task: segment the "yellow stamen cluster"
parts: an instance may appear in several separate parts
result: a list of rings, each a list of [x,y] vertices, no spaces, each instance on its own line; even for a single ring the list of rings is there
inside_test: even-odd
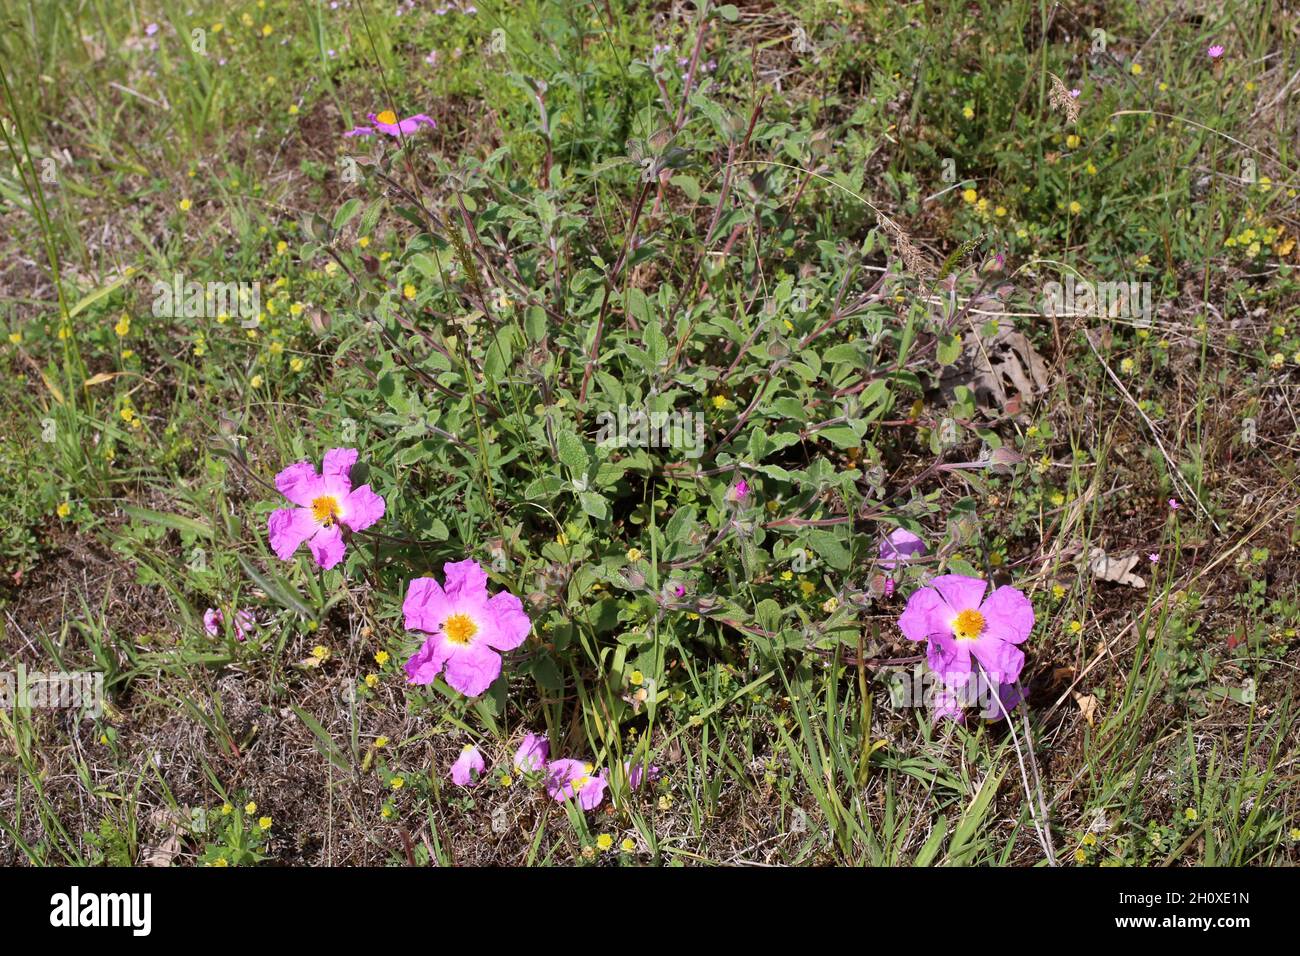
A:
[[[466,614],[452,614],[443,625],[443,631],[446,638],[453,643],[464,645],[469,643],[478,630],[478,625]]]
[[[339,505],[337,499],[332,496],[321,496],[312,501],[311,509],[314,520],[329,528],[339,516]]]
[[[974,640],[978,639],[985,629],[985,619],[979,611],[972,609],[968,609],[960,612],[953,623],[953,632],[956,639]]]

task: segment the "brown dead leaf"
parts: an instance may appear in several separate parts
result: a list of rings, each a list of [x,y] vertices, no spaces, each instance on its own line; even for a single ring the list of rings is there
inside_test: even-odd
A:
[[[1111,582],[1140,589],[1146,588],[1145,579],[1131,572],[1141,559],[1139,554],[1109,556],[1104,549],[1098,547],[1092,549],[1089,554],[1089,569],[1098,580]]]
[[[1010,404],[1017,409],[1047,392],[1050,383],[1047,365],[1026,337],[1011,326],[1009,320],[1001,320],[997,333],[987,338],[969,334],[957,362],[941,372],[940,391],[948,402],[955,400],[955,388],[963,384],[974,393],[977,405],[992,414],[1005,409]]]
[[[1094,719],[1098,703],[1096,697],[1091,695],[1085,695],[1077,692],[1072,695],[1082,714],[1090,727],[1094,726]]]

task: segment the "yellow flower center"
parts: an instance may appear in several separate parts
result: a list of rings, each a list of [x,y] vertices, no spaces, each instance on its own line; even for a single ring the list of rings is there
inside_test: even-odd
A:
[[[311,510],[314,519],[326,527],[331,526],[335,519],[339,517],[339,504],[336,498],[332,496],[321,496],[312,501]]]
[[[397,116],[392,110],[384,110],[377,115],[377,122],[388,125],[393,125],[397,123]]]
[[[453,614],[444,622],[443,630],[445,637],[451,642],[463,645],[468,644],[478,630],[476,623],[468,616],[464,614]]]
[[[979,638],[985,628],[985,618],[978,610],[968,609],[959,613],[953,624],[953,630],[955,637],[959,639],[974,640]]]

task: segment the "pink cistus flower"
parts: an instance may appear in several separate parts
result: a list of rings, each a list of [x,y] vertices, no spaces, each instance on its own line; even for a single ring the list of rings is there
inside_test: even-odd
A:
[[[487,763],[478,748],[472,744],[467,744],[462,750],[458,758],[451,767],[450,776],[452,780],[456,785],[464,787],[473,786],[483,774]]]
[[[238,610],[234,617],[235,637],[242,642],[253,631],[256,622],[251,612],[247,610]],[[218,636],[224,623],[224,614],[220,609],[209,608],[205,611],[203,620],[205,631],[211,636]]]
[[[660,767],[653,765],[648,766],[642,761],[634,761],[630,760],[624,762],[624,771],[631,789],[638,789],[644,781],[654,781],[659,775]]]
[[[344,137],[370,136],[380,132],[392,137],[411,136],[422,126],[436,127],[436,122],[425,114],[416,114],[400,120],[392,110],[385,110],[377,114],[373,113],[366,114],[372,125],[368,126],[363,125],[344,133]]]
[[[879,542],[879,565],[884,570],[891,571],[917,557],[924,556],[928,550],[922,538],[903,528],[897,528]]]
[[[570,759],[560,759],[550,763],[547,768],[548,778],[546,786],[548,794],[557,802],[562,803],[573,798],[583,810],[592,810],[601,803],[607,784],[603,771],[596,773],[591,763]]]
[[[729,489],[727,495],[728,499],[734,502],[743,502],[748,495],[750,490],[749,486],[746,480],[740,479]]]
[[[489,597],[487,590],[487,574],[475,559],[444,564],[445,586],[430,578],[417,578],[410,583],[403,606],[406,629],[422,632],[428,636],[421,647],[406,663],[405,668],[410,684],[428,685],[445,669],[445,680],[453,688],[470,698],[482,694],[502,672],[501,653],[519,646],[528,635],[532,625],[518,597],[503,591]]]
[[[1010,684],[1017,679],[1024,664],[1024,655],[1017,646],[1027,639],[1034,625],[1033,606],[1021,591],[1008,586],[999,587],[986,598],[987,583],[981,579],[958,575],[944,575],[936,578],[910,596],[898,623],[905,636],[912,641],[927,641],[927,660],[934,673],[946,684],[966,679],[974,670],[973,658],[991,681]]]
[[[268,518],[268,530],[271,547],[280,560],[289,560],[305,540],[318,566],[327,570],[337,565],[345,553],[343,527],[352,532],[364,530],[377,522],[385,513],[385,500],[372,491],[367,483],[353,490],[349,472],[359,456],[356,449],[336,448],[326,452],[320,474],[310,461],[297,462],[282,471],[274,478],[277,489],[297,507],[277,509]]]
[[[517,772],[526,773],[535,773],[545,770],[549,753],[549,741],[545,736],[529,733],[525,737],[513,758],[513,766]]]
[[[1212,60],[1217,59],[1223,56],[1225,49],[1222,45],[1215,44],[1208,47],[1207,52],[1207,56]]]

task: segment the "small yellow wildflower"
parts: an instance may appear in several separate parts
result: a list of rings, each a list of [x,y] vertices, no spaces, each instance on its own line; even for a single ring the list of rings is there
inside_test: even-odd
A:
[[[973,204],[978,200],[978,195],[975,189],[971,188],[967,188],[961,193],[963,201],[969,204]]]
[[[1184,810],[1185,818],[1189,821],[1195,822],[1198,818],[1198,812],[1195,808],[1189,807]]]
[[[1087,860],[1087,852],[1081,847],[1076,849],[1074,856],[1076,863],[1085,863]]]
[[[1143,71],[1141,64],[1134,62],[1130,68],[1130,72],[1135,76],[1141,75]]]
[[[1077,634],[1081,632],[1083,628],[1083,623],[1077,620],[1073,620],[1069,623],[1068,627],[1071,633]]]
[[[125,337],[130,332],[130,317],[124,314],[120,318],[114,327],[115,333],[120,337]]]
[[[645,678],[643,672],[639,670],[634,670],[629,676],[629,683],[634,686],[641,686],[644,682]]]
[[[403,286],[402,293],[407,300],[415,300],[417,293],[416,287],[412,283],[408,283]]]
[[[632,546],[626,553],[627,560],[633,562],[639,561],[643,555],[640,549]]]
[[[290,360],[290,369],[294,372],[301,372],[304,367],[304,363],[302,359],[297,357],[295,357]]]
[[[389,653],[385,650],[379,650],[374,656],[374,660],[381,668],[389,661],[390,657]]]
[[[723,409],[727,408],[728,400],[725,395],[719,394],[715,394],[712,398],[712,403],[715,409]]]
[[[264,831],[271,829],[273,821],[271,817],[267,816],[263,816],[258,821],[259,828]]]
[[[261,387],[263,383],[263,377],[259,374],[255,374],[249,379],[249,384],[253,389],[257,389]]]
[[[370,245],[371,239],[367,236],[363,236],[358,239],[358,244],[360,248],[366,248]]]
[[[630,838],[626,838],[620,843],[620,848],[623,852],[628,853],[634,852],[636,845],[634,841]]]
[[[405,782],[403,777],[397,776],[390,779],[390,787],[395,790],[399,790],[403,787]]]
[[[607,833],[601,833],[598,837],[596,842],[598,849],[604,852],[609,851],[613,845],[613,837]]]
[[[1054,598],[1059,601],[1059,600],[1063,599],[1066,593],[1066,589],[1060,584],[1055,584],[1052,588],[1052,593]]]
[[[376,738],[374,742],[374,747],[378,749],[386,746],[389,742],[389,738],[381,735]]]
[[[377,687],[380,681],[378,675],[371,673],[364,678],[365,685],[371,689]]]
[[[288,109],[288,114],[291,116],[297,115],[299,111],[299,107],[295,104],[291,104]]]
[[[230,815],[233,811],[233,806],[229,802],[223,803],[221,810],[222,815]]]
[[[331,652],[329,648],[323,645],[318,645],[313,646],[311,653],[314,658],[323,662],[327,660],[331,657]]]
[[[811,581],[803,580],[799,584],[799,588],[804,596],[807,597],[811,596],[816,590],[816,586]]]
[[[1069,203],[1069,212],[1076,215],[1082,212],[1083,207],[1082,207],[1081,203],[1076,200]]]
[[[257,804],[253,801],[249,801],[244,808],[245,813],[250,816],[257,812]]]
[[[179,208],[182,212],[186,212],[190,210],[192,206],[192,201],[188,198],[183,198],[179,203]]]
[[[1094,846],[1097,842],[1096,835],[1089,833],[1084,836],[1082,841],[1083,845],[1089,847]]]
[[[56,510],[57,516],[61,519],[65,519],[70,515],[71,509],[70,502],[64,501],[57,506]]]
[[[262,27],[261,32],[264,37],[268,37],[272,34],[273,30],[272,26],[269,24],[267,24]]]
[[[966,120],[970,120],[974,118],[975,114],[973,108],[969,106],[964,106],[962,112],[963,116]]]

